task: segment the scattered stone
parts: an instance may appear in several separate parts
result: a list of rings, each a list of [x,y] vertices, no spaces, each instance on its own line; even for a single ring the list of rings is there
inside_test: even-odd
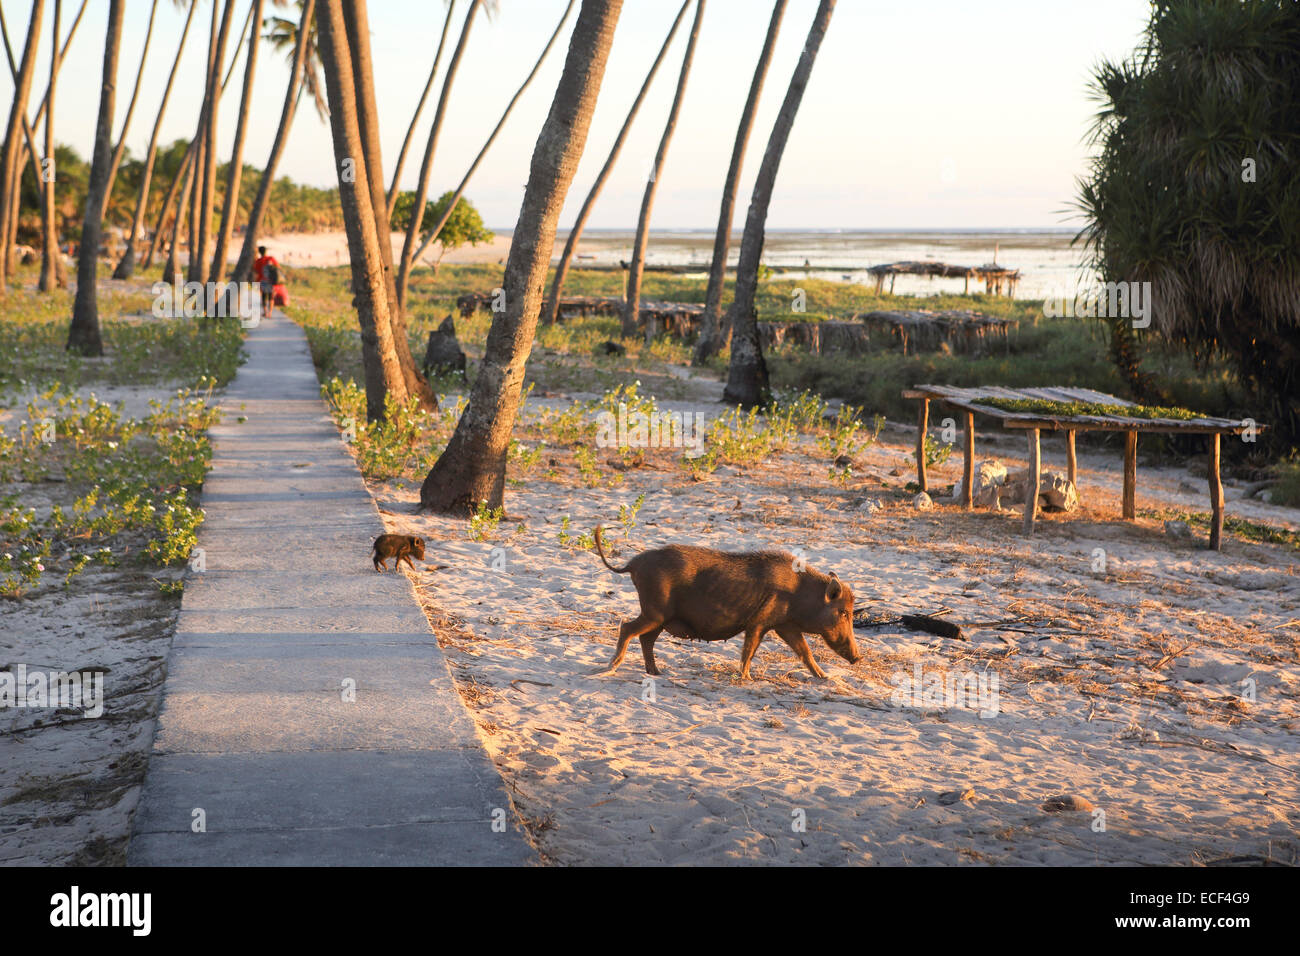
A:
[[[1052,796],[1042,806],[1043,811],[1051,813],[1060,812],[1090,812],[1095,809],[1093,804],[1083,797],[1072,794]]]
[[[1007,468],[995,458],[978,463],[974,470],[972,486],[972,502],[974,507],[990,507],[1000,511],[999,498],[1000,492],[1007,479]],[[963,482],[958,480],[953,489],[953,501],[962,498]]]
[[[437,329],[429,333],[423,364],[425,375],[444,374],[448,372],[459,373],[463,378],[466,370],[466,356],[457,339],[452,315],[448,314]]]
[[[857,510],[870,514],[874,514],[884,508],[883,502],[878,498],[866,498],[857,505]]]
[[[1040,476],[1039,493],[1039,506],[1046,511],[1061,511],[1068,512],[1078,509],[1079,501],[1076,489],[1066,476],[1059,472],[1045,472]],[[1005,483],[999,488],[997,506],[1017,504],[1023,506],[1026,500],[1027,471],[1021,470],[1007,475]]]
[[[853,459],[847,455],[841,455],[834,460],[834,465],[841,467],[847,467],[853,465]]]
[[[1179,483],[1178,488],[1180,492],[1198,494],[1202,492],[1196,485],[1189,481],[1184,480]]]
[[[912,503],[914,508],[918,510],[926,510],[933,507],[933,501],[928,493],[924,492],[920,492],[914,498]]]
[[[950,791],[939,794],[937,798],[938,803],[946,806],[955,804],[964,801],[974,801],[976,798],[976,792],[972,787],[967,789]]]
[[[1164,525],[1165,533],[1170,537],[1182,539],[1190,539],[1192,536],[1192,531],[1187,522],[1175,520],[1165,520]]]
[[[606,355],[622,355],[626,354],[626,347],[618,343],[611,340],[607,340],[598,347],[601,352]]]

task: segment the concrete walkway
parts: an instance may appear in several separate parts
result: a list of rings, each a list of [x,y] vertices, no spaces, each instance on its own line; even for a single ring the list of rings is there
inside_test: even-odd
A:
[[[223,423],[211,431],[215,456],[201,498],[207,516],[198,538],[206,569],[187,580],[150,761],[127,855],[132,865],[381,865],[520,864],[537,859],[516,825],[498,773],[486,755],[407,577],[399,573],[375,574],[368,551],[384,525],[325,408],[303,330],[278,313],[248,334],[249,359],[222,397]]]

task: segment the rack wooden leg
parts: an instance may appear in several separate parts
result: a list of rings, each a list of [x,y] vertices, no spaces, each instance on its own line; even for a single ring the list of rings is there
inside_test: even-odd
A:
[[[1077,474],[1076,435],[1075,430],[1071,429],[1066,432],[1067,454],[1067,477],[1070,483],[1074,486],[1077,494],[1078,489]]]
[[[1220,550],[1224,516],[1224,496],[1220,470],[1220,453],[1221,435],[1215,432],[1211,437],[1208,467],[1208,474],[1212,512],[1209,542],[1210,550]]]
[[[920,402],[918,421],[918,431],[916,443],[917,481],[921,492],[928,492],[927,483],[925,445],[928,426],[928,419],[929,399],[922,398]]]
[[[1125,445],[1123,483],[1122,516],[1125,520],[1133,520],[1136,515],[1136,483],[1137,461],[1137,431],[1127,431],[1125,435]]]
[[[973,506],[974,436],[973,427],[973,413],[965,412],[963,481],[962,504],[966,510],[971,510]]]
[[[1036,517],[1040,483],[1041,459],[1040,429],[1034,428],[1027,430],[1029,449],[1029,466],[1026,487],[1026,498],[1024,508],[1024,530],[1025,534],[1032,533]]]

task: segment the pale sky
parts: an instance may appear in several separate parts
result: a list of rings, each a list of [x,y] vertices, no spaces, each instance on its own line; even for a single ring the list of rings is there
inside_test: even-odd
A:
[[[783,159],[768,222],[770,228],[864,229],[1061,227],[1069,225],[1076,180],[1087,170],[1087,135],[1096,107],[1087,90],[1092,67],[1103,58],[1122,58],[1136,46],[1150,10],[1146,0],[839,0]],[[658,190],[652,223],[655,229],[713,228],[737,125],[772,10],[768,0],[708,0],[685,100]],[[532,65],[564,8],[566,0],[500,0],[493,20],[477,16],[451,98],[429,188],[432,197],[454,188]],[[386,184],[435,52],[445,10],[442,0],[369,0]],[[681,3],[676,0],[626,0],[587,144],[560,226],[571,224]],[[561,38],[466,191],[490,227],[511,228],[517,217],[531,154],[560,74],[576,7]],[[645,179],[669,109],[694,8],[685,19],[589,222],[589,228],[634,228]],[[55,137],[89,157],[98,104],[108,0],[92,0],[58,79]],[[764,146],[817,5],[816,0],[790,0],[746,159],[735,223],[741,227]],[[161,0],[144,84],[127,141],[133,155],[144,153],[184,19],[172,0]],[[201,0],[164,124],[163,141],[192,135],[199,103],[211,0]],[[336,185],[329,129],[304,101],[277,174],[317,185]],[[245,161],[261,168],[272,144],[288,76],[285,60],[262,43]],[[122,47],[115,139],[134,83],[149,12],[149,0],[128,0]],[[219,150],[228,160],[240,94],[242,62],[221,104]],[[406,165],[403,188],[413,188],[440,86],[435,85]],[[46,87],[53,0],[47,0],[31,115]],[[30,0],[2,0],[12,43],[22,44],[31,10]],[[0,110],[7,114],[14,86],[6,65],[0,72]],[[444,68],[469,0],[459,0]],[[67,31],[80,0],[63,0],[63,30]],[[239,0],[232,34],[244,20],[249,0]]]

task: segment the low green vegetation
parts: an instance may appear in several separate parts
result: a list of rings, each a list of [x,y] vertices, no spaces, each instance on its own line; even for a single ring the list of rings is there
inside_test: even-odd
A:
[[[990,398],[979,400],[978,404],[1012,412],[1053,417],[1092,416],[1116,416],[1137,419],[1162,419],[1187,421],[1202,417],[1200,413],[1181,408],[1139,405],[1125,405],[1081,401],[1069,402],[1040,399],[1017,399]]]

